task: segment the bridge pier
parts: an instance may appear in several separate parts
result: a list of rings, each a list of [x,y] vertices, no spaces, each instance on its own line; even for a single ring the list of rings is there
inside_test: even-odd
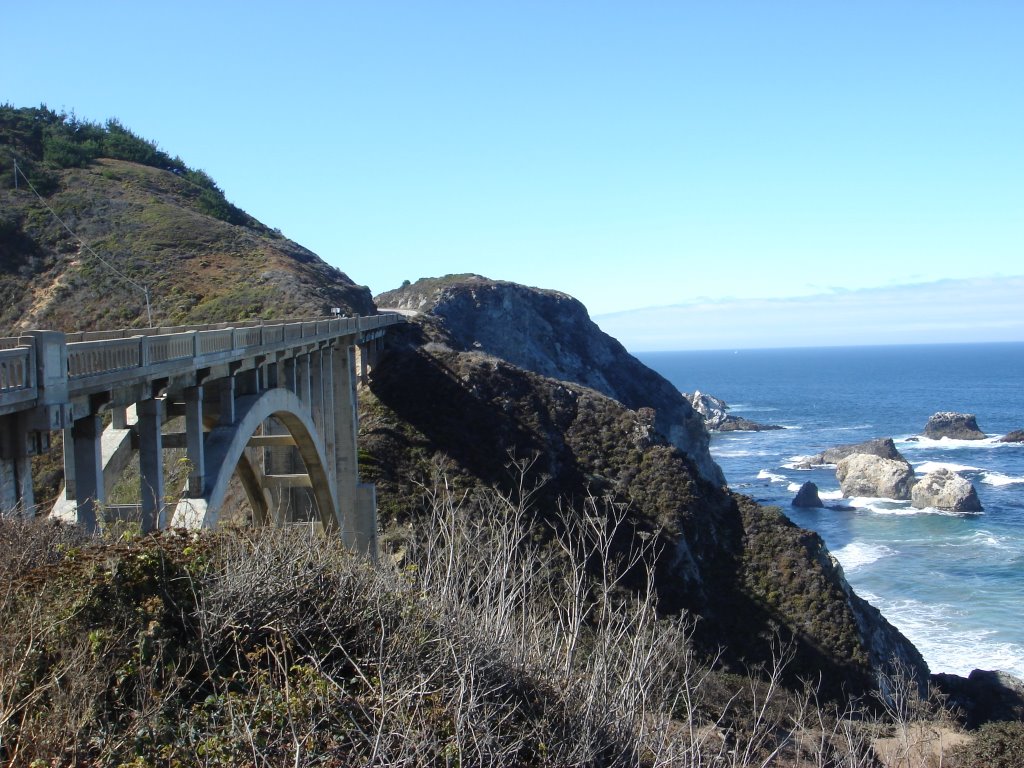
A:
[[[76,520],[79,525],[92,534],[98,531],[97,511],[106,501],[101,443],[103,429],[100,414],[90,414],[74,420],[70,433],[71,439],[70,445],[65,443],[65,456],[71,453],[75,476]]]
[[[203,416],[204,390],[202,383],[184,388],[185,412],[186,452],[189,469],[185,495],[189,498],[197,498],[202,495],[205,481],[204,421]]]
[[[163,419],[163,399],[151,398],[137,404],[138,421],[137,426],[138,432],[140,473],[141,531],[146,532],[166,527],[162,431]]]
[[[0,418],[0,510],[8,510],[20,516],[34,516],[35,504],[32,479],[30,446],[26,445],[26,439],[29,434],[26,428],[26,413],[16,413]]]

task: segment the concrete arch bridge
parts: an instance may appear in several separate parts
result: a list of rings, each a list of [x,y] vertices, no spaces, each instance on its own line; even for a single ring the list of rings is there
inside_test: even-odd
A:
[[[28,331],[16,338],[0,339],[0,512],[33,516],[38,511],[32,490],[32,456],[49,449],[50,433],[63,432],[66,488],[49,513],[93,531],[111,519],[136,519],[144,532],[172,526],[209,527],[217,525],[233,478],[238,478],[257,525],[305,521],[339,534],[348,546],[373,554],[376,550],[376,508],[374,486],[359,482],[357,445],[357,386],[373,366],[388,327],[405,320],[395,313],[324,320],[263,322],[70,334],[42,330]],[[169,500],[165,491],[165,449],[184,449],[188,477],[182,492]],[[139,462],[137,503],[119,506],[108,503],[110,492],[136,454]]]

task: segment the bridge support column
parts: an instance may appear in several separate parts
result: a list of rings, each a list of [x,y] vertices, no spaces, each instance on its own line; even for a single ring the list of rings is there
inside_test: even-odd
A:
[[[302,352],[296,356],[296,387],[295,392],[299,398],[304,404],[309,405],[310,401],[310,356],[308,352]]]
[[[343,543],[348,547],[376,558],[376,519],[375,496],[372,490],[363,490],[359,482],[357,437],[358,425],[356,390],[355,347],[346,345],[337,349],[333,357],[332,373],[334,410],[335,454],[334,470],[337,481],[338,508],[336,512]]]
[[[91,414],[74,421],[71,430],[72,446],[65,445],[65,456],[70,451],[73,456],[73,464],[75,472],[75,492],[77,504],[77,523],[87,531],[94,534],[98,529],[97,511],[106,501],[103,473],[101,444],[102,428],[101,420],[99,414]]]
[[[163,450],[161,428],[163,420],[163,401],[159,399],[148,399],[137,403],[140,468],[141,526],[143,532],[166,527],[164,499]]]
[[[63,445],[64,445],[63,455],[65,490],[65,499],[71,501],[76,499],[76,486],[75,475],[74,452],[69,448],[73,443],[72,427],[67,427],[62,430]]]
[[[115,406],[111,408],[111,427],[115,429],[119,429],[123,430],[128,428],[127,414],[127,410],[126,406]]]
[[[15,414],[0,418],[0,514],[13,513],[20,516],[30,517],[34,515],[35,508],[31,469],[31,458],[26,444],[29,435],[25,413]]]
[[[205,482],[205,463],[203,409],[204,392],[202,384],[184,389],[186,412],[185,416],[186,430],[186,453],[190,465],[188,479],[188,497],[193,498],[200,498],[203,494]]]
[[[297,387],[296,357],[287,357],[282,361],[283,367],[283,379],[280,385],[295,394],[298,394]]]
[[[221,386],[219,395],[220,405],[220,412],[219,423],[222,425],[229,425],[235,423],[235,395],[236,383],[234,373],[221,380]]]
[[[324,398],[323,407],[323,425],[321,429],[321,435],[324,442],[328,462],[333,467],[336,461],[336,432],[333,426],[335,419],[334,382],[334,359],[336,355],[335,350],[332,346],[326,346],[321,351],[322,356],[323,394]]]
[[[310,392],[309,403],[314,422],[320,435],[324,435],[324,376],[322,351],[318,349],[310,353],[309,359]]]

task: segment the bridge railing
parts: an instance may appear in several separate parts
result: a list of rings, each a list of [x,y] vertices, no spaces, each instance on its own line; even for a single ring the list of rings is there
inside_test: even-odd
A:
[[[79,342],[74,344],[68,344],[68,378],[75,379],[92,375],[136,368],[143,364],[141,343],[140,339],[110,339],[112,340]]]
[[[30,347],[0,348],[0,395],[16,397],[16,393],[28,393],[29,398],[34,395],[35,387],[35,381],[34,348]]]
[[[55,373],[69,381],[87,382],[90,377],[128,372],[149,366],[223,355],[230,357],[258,347],[279,348],[376,330],[405,320],[394,313],[368,316],[266,323],[261,321],[233,324],[75,333],[63,335],[66,351],[66,371]],[[0,338],[0,409],[7,411],[37,397],[36,349],[30,337]]]
[[[247,323],[238,325],[220,324],[213,326],[177,327],[173,330],[163,328],[80,333],[67,335],[68,375],[70,379],[79,379],[157,364],[234,352],[265,346],[276,346],[373,330],[404,321],[400,316],[391,314],[276,323]],[[4,350],[0,346],[0,353],[9,351],[18,356],[17,350]]]

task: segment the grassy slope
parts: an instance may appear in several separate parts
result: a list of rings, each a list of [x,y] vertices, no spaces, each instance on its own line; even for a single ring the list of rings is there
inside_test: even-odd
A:
[[[98,159],[86,167],[56,171],[59,185],[45,201],[91,249],[150,291],[154,323],[161,325],[324,314],[337,305],[349,313],[373,311],[369,293],[302,247],[259,225],[233,225],[201,212],[195,188],[187,180],[166,171],[121,160]],[[46,210],[46,206],[22,184],[20,189],[0,188],[4,222],[0,229],[0,329],[43,327],[66,330],[115,328],[145,324],[145,298],[98,261]]]

